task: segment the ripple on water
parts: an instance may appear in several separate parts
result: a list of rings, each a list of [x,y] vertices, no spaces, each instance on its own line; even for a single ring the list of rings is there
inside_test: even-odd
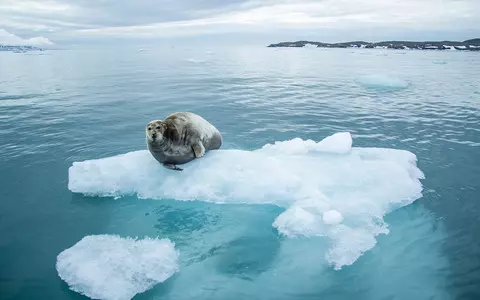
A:
[[[331,49],[263,49],[226,51],[219,49],[206,58],[196,47],[186,54],[178,48],[173,51],[148,51],[149,55],[136,55],[122,49],[113,51],[56,51],[45,57],[17,55],[1,60],[0,83],[0,157],[3,177],[1,209],[2,267],[16,272],[4,272],[6,294],[16,298],[63,298],[68,292],[52,269],[52,257],[93,231],[134,236],[168,236],[180,248],[180,272],[166,291],[161,287],[138,297],[170,299],[297,299],[301,298],[350,299],[425,299],[472,298],[478,294],[479,275],[475,232],[478,226],[478,155],[480,124],[479,53],[460,53],[409,51],[404,55],[377,56],[375,50],[356,49],[353,53]],[[175,110],[193,110],[207,117],[225,134],[225,148],[254,149],[270,142],[298,137],[318,140],[337,131],[351,131],[355,145],[406,149],[416,154],[419,166],[425,173],[424,190],[428,191],[419,205],[412,205],[387,216],[390,234],[380,236],[377,246],[350,266],[336,272],[326,265],[322,253],[329,247],[319,238],[281,239],[270,225],[283,210],[260,205],[251,207],[190,203],[160,209],[167,201],[138,200],[134,197],[103,200],[91,197],[77,198],[66,190],[66,166],[69,162],[109,156],[145,148],[143,129],[146,120],[160,118]],[[42,278],[42,284],[49,290],[39,289],[36,281],[22,280],[28,277]],[[201,63],[187,62],[188,58],[207,60]],[[150,207],[150,216],[145,216],[144,206]],[[29,249],[43,249],[32,256]],[[17,226],[21,217],[25,226]],[[27,188],[17,183],[28,182]],[[24,263],[18,264],[20,254]]]

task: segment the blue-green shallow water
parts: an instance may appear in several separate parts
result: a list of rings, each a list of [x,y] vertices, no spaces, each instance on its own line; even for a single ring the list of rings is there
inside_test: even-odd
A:
[[[55,270],[56,256],[86,235],[108,233],[130,236],[157,236],[170,238],[180,251],[180,273],[134,299],[352,299],[478,299],[480,295],[480,206],[479,202],[480,122],[480,55],[476,53],[363,50],[287,49],[248,48],[214,49],[157,48],[142,52],[131,49],[48,51],[42,55],[30,54],[0,53],[0,299],[81,299],[85,297],[69,290]],[[71,193],[67,188],[69,166],[75,161],[105,157],[145,148],[144,125],[171,112],[184,110],[197,112],[213,122],[224,134],[224,148],[254,149],[270,142],[298,137],[319,140],[337,131],[351,131],[355,146],[384,147],[409,150],[417,155],[419,168],[425,173],[423,198],[386,216],[391,234],[379,236],[377,245],[352,265],[335,272],[323,259],[324,240],[310,238],[286,239],[277,233],[271,223],[284,209],[268,205],[221,205],[198,202],[139,200],[134,196],[119,199],[88,197]],[[383,74],[406,81],[409,87],[394,89],[369,88],[358,82],[363,75]]]

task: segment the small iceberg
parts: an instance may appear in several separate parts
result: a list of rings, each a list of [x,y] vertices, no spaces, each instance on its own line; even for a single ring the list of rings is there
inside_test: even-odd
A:
[[[271,225],[281,234],[291,238],[303,236],[327,239],[330,245],[327,252],[323,253],[326,260],[337,269],[353,264],[362,254],[375,246],[377,235],[389,233],[383,217],[398,208],[411,204],[422,195],[422,185],[420,181],[425,176],[416,165],[417,158],[413,153],[398,149],[352,147],[352,138],[349,132],[340,132],[317,142],[300,138],[272,143],[253,151],[225,149],[208,152],[204,157],[184,165],[184,172],[172,172],[159,165],[146,149],[106,158],[76,162],[70,167],[68,187],[72,192],[95,196],[114,196],[134,195],[146,199],[173,199],[181,201],[197,200],[216,203],[270,205],[275,205],[285,209]]]
[[[57,256],[56,268],[59,276],[69,285],[70,289],[93,299],[120,300],[133,298],[136,294],[141,293],[166,280],[179,270],[178,261],[179,253],[174,249],[174,244],[167,239],[146,238],[139,240],[131,238],[124,238],[113,235],[92,235],[85,237],[70,248],[66,249]]]

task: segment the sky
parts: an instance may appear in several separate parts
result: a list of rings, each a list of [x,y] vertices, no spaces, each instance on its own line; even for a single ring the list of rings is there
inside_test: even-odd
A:
[[[125,42],[173,40],[220,42],[259,42],[265,44],[282,41],[303,40],[334,42],[357,40],[375,41],[386,40],[462,40],[480,37],[480,0],[208,0],[0,0],[0,43],[41,45]]]

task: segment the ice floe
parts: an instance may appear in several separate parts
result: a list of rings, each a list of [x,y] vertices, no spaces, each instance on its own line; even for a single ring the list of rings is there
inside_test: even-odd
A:
[[[167,239],[146,238],[142,239],[124,238],[113,235],[94,235],[85,237],[70,248],[63,251],[57,256],[56,268],[59,275],[69,286],[72,290],[94,299],[120,300],[133,298],[136,294],[141,293],[166,280],[178,271],[178,262],[179,253],[174,249],[174,244]]]
[[[423,173],[416,166],[416,156],[409,151],[383,148],[364,148],[352,147],[352,138],[348,132],[333,134],[319,142],[297,138],[289,141],[275,142],[253,151],[239,150],[218,150],[209,152],[202,158],[185,165],[183,173],[166,169],[157,163],[145,149],[110,157],[73,163],[69,170],[69,189],[73,192],[96,196],[113,196],[136,195],[140,198],[155,199],[198,200],[219,203],[273,204],[286,209],[278,216],[273,225],[280,233],[292,238],[302,236],[326,238],[330,245],[324,256],[336,269],[352,264],[366,251],[374,247],[377,235],[389,233],[383,216],[398,208],[409,204],[422,196],[422,183]]]

